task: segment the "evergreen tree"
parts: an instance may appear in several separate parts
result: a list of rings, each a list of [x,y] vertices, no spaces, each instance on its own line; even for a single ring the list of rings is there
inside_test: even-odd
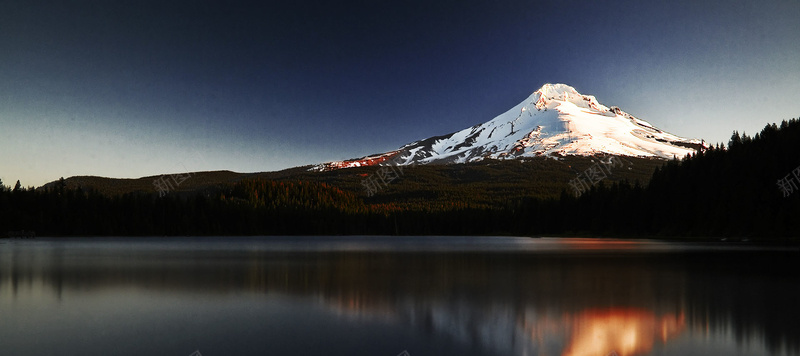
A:
[[[731,148],[738,146],[742,143],[741,135],[737,132],[739,131],[734,131],[729,142],[728,143],[728,147]]]

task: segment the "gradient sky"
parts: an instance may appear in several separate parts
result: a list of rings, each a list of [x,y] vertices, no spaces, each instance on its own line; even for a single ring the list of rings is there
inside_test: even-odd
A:
[[[267,171],[388,151],[412,141],[455,131],[489,120],[516,105],[545,83],[566,83],[608,105],[615,105],[675,135],[726,143],[734,129],[753,134],[769,123],[800,116],[800,1],[448,1],[264,1],[260,2],[139,0],[57,1],[0,1],[0,179],[9,187],[18,179],[26,186],[38,186],[63,176],[90,175],[130,178],[191,170]]]

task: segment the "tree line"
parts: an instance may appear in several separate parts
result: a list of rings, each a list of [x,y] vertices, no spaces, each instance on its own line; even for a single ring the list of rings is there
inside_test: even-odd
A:
[[[800,209],[800,122],[796,119],[767,126],[753,137],[734,132],[727,146],[717,145],[680,160],[669,161],[655,171],[647,184],[601,181],[579,197],[564,189],[558,197],[525,197],[499,206],[471,205],[468,201],[471,191],[435,206],[398,204],[389,200],[364,199],[362,195],[326,183],[296,180],[286,181],[257,178],[219,185],[192,192],[177,192],[161,197],[153,192],[135,192],[111,196],[90,189],[68,188],[63,178],[45,189],[23,188],[19,182],[11,189],[0,184],[0,235],[10,231],[34,231],[40,236],[283,235],[325,234],[484,235],[488,234],[590,236],[734,238],[740,239],[791,238],[798,236]]]

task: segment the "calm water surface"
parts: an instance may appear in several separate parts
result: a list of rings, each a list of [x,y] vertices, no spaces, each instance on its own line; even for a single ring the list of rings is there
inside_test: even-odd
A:
[[[716,244],[694,245],[674,243],[584,239],[539,239],[495,237],[296,237],[222,238],[136,238],[0,240],[0,355],[152,355],[187,356],[198,350],[203,356],[232,355],[348,355],[395,356],[405,351],[410,355],[689,355],[800,355],[800,295],[798,250]]]

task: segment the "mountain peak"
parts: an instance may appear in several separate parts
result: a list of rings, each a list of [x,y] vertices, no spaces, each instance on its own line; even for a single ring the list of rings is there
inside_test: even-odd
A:
[[[545,84],[530,96],[536,100],[537,108],[542,109],[546,107],[549,103],[554,102],[560,103],[567,102],[582,108],[595,111],[602,114],[609,112],[611,109],[599,103],[595,97],[590,95],[584,95],[578,92],[574,87],[564,84]],[[553,109],[560,104],[557,104],[550,108]]]
[[[568,85],[559,83],[554,84],[546,83],[539,89],[534,93],[539,93],[545,95],[549,97],[561,97],[565,93],[579,94],[574,88]]]
[[[592,95],[583,95],[569,85],[547,83],[513,108],[489,121],[446,135],[433,137],[408,144],[395,151],[352,160],[327,163],[314,168],[321,170],[380,164],[389,159],[398,164],[461,163],[481,160],[486,158],[505,159],[520,157],[608,154],[640,157],[679,158],[700,149],[707,148],[702,140],[682,138],[662,131],[614,106],[608,107],[602,104]]]

